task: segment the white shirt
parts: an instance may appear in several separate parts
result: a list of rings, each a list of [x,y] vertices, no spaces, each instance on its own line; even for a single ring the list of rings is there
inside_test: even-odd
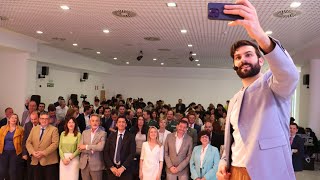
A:
[[[90,140],[91,144],[92,144],[94,137],[94,136],[99,128],[99,126],[93,133],[91,128],[90,131],[91,135],[90,139],[91,137],[91,142]],[[88,148],[88,145],[86,145],[86,150],[90,150]],[[94,153],[91,149],[91,153],[93,154]]]
[[[177,134],[177,132],[175,133],[176,141],[175,143],[176,147],[176,153],[178,154],[179,151],[181,147],[183,140],[183,139],[185,135],[185,134],[181,137],[183,138],[179,138]]]
[[[208,144],[205,148],[201,147],[200,161],[200,168],[204,167],[203,166],[203,163],[206,152],[208,148]]]
[[[113,160],[115,164],[119,165],[122,163],[120,162],[116,162],[116,156],[118,147],[118,143],[120,135],[121,134],[122,134],[122,140],[123,140],[125,132],[125,130],[121,133],[118,131],[117,130],[117,134],[116,147],[114,155],[114,159]]]
[[[158,130],[159,134],[159,140],[162,145],[164,145],[167,135],[171,133],[171,132],[165,129],[165,132],[161,133],[160,130]]]
[[[60,107],[62,106],[57,106],[56,109],[56,116],[58,120],[64,120],[65,117],[68,110],[68,107],[66,106],[63,108]]]
[[[231,147],[232,155],[232,166],[241,167],[245,167],[246,152],[244,143],[241,137],[240,132],[238,126],[238,117],[235,116],[239,115],[239,110],[241,110],[237,108],[238,106],[238,100],[236,100],[236,101],[231,112],[230,121],[231,125],[233,126],[234,132],[232,133],[234,140],[234,141]]]
[[[85,113],[84,115],[86,126],[87,126],[91,125],[89,124],[90,120],[90,114],[86,115]]]

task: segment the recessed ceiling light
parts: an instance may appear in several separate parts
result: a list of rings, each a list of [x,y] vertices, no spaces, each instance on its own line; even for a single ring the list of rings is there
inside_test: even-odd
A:
[[[98,51],[98,52],[95,53],[100,54],[102,53]]]
[[[164,63],[161,63],[161,65],[164,65]]]
[[[126,62],[126,64],[131,64],[128,62]]]
[[[104,33],[108,33],[111,32],[107,29],[104,29],[103,31]]]
[[[193,45],[192,44],[188,44],[188,47],[192,47]]]
[[[153,61],[156,61],[158,59],[154,58]]]
[[[274,32],[270,31],[266,31],[267,36],[268,35],[270,35]]]
[[[115,57],[112,59],[117,60],[117,57]]]
[[[171,7],[177,7],[177,4],[173,2],[170,2],[166,4],[168,5],[166,6]]]
[[[199,62],[199,60],[197,59],[194,61]]]
[[[302,4],[299,2],[292,2],[290,5],[291,8],[296,8],[300,6]]]
[[[200,64],[197,64],[197,66],[200,66]]]
[[[186,29],[182,29],[181,32],[182,33],[187,33],[187,30]]]
[[[73,46],[78,46],[78,44],[77,43],[73,43]]]
[[[61,5],[60,8],[64,10],[69,10],[71,8],[66,5]]]
[[[43,32],[38,30],[38,31],[35,32],[38,34],[43,34]]]
[[[192,56],[196,56],[196,53],[192,53]]]

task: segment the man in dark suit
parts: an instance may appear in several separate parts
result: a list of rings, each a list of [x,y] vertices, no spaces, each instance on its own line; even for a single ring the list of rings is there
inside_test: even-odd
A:
[[[294,171],[301,171],[303,170],[304,154],[304,140],[300,137],[296,135],[298,131],[298,125],[295,123],[291,123],[290,126],[290,141],[292,153],[292,160]]]
[[[132,166],[133,160],[136,150],[136,145],[134,136],[132,134],[125,130],[126,126],[126,121],[125,117],[119,117],[116,124],[118,129],[117,131],[113,133],[109,136],[106,144],[104,150],[104,160],[106,165],[106,169],[108,176],[108,180],[132,180]]]
[[[184,114],[186,109],[186,108],[185,104],[182,103],[182,99],[179,99],[178,102],[178,104],[176,104],[176,113],[179,113]]]
[[[211,122],[210,121],[206,121],[204,125],[204,129],[210,133],[211,145],[217,147],[220,152],[220,148],[224,143],[224,134],[222,133],[218,133],[213,131],[213,126]]]
[[[101,117],[101,126],[104,127],[104,128],[107,133],[106,125],[107,127],[107,122],[110,121],[111,117],[111,109],[108,107],[104,109],[104,114],[102,119]]]
[[[26,146],[26,142],[33,127],[37,126],[39,123],[39,116],[37,111],[33,111],[30,116],[30,120],[29,122],[25,124],[24,130],[24,134],[22,144],[22,160],[23,158],[26,162],[27,166],[27,170],[25,170],[21,173],[24,174],[25,179],[32,180],[33,178],[33,173],[31,163],[31,156],[29,156]]]
[[[197,132],[197,134],[200,132],[201,128],[199,125],[195,124],[196,116],[195,112],[191,111],[190,111],[187,116],[189,124],[189,127],[195,129]]]
[[[9,119],[13,113],[13,109],[10,107],[9,107],[5,109],[5,115],[6,117],[1,120],[0,123],[0,128],[3,126],[7,125],[7,123]]]
[[[85,121],[84,114],[79,114],[79,107],[80,106],[76,105],[72,108],[76,111],[77,117],[76,115],[76,120],[81,133],[86,129],[86,125]]]
[[[114,109],[111,113],[111,118],[106,122],[105,129],[107,133],[107,135],[108,137],[111,133],[116,132],[116,125],[118,117],[118,112],[115,110]]]

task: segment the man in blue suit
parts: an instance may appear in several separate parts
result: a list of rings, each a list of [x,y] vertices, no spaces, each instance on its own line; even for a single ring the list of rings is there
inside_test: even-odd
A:
[[[291,123],[290,126],[290,139],[292,154],[292,160],[294,171],[301,171],[303,170],[304,154],[304,140],[300,137],[295,134],[298,132],[298,125],[295,123]]]
[[[292,160],[291,149],[289,139],[289,123],[291,103],[291,97],[295,90],[299,79],[299,74],[289,54],[278,41],[268,36],[261,27],[255,8],[248,0],[237,0],[235,5],[224,5],[224,13],[241,16],[245,19],[233,21],[228,26],[234,26],[239,25],[245,28],[250,38],[254,39],[258,45],[246,40],[242,40],[235,43],[231,48],[231,55],[236,73],[241,79],[243,87],[235,95],[230,101],[226,120],[225,135],[225,149],[220,162],[217,174],[218,180],[227,179],[236,180],[240,179],[247,180],[296,180],[292,165]],[[271,69],[264,74],[259,70],[265,61],[258,49],[261,50]]]

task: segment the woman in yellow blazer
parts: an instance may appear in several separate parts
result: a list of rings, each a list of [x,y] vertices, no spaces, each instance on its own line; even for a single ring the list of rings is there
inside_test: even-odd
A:
[[[9,119],[8,124],[0,128],[0,178],[1,180],[6,178],[7,177],[7,173],[9,173],[9,177],[13,180],[17,179],[17,163],[19,159],[22,152],[23,129],[22,127],[18,125],[19,120],[17,114],[12,114],[12,115]]]

